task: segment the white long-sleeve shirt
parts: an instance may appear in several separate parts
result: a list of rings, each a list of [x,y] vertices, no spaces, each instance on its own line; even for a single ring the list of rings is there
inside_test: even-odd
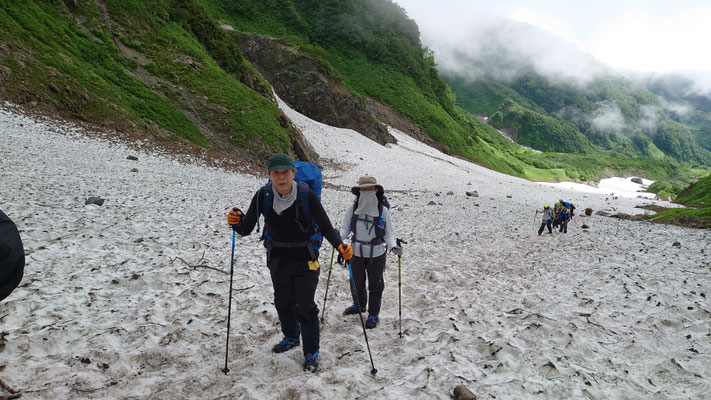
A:
[[[354,255],[358,257],[377,257],[385,253],[386,249],[384,244],[381,244],[372,246],[372,255],[371,252],[371,245],[352,241],[351,245],[354,251]],[[368,242],[376,237],[375,230],[371,216],[366,216],[370,221],[365,221],[361,219],[356,221],[356,231],[354,236],[360,241]],[[395,236],[389,210],[383,206],[382,215],[385,221],[385,234],[383,240],[390,249],[396,246]],[[345,240],[351,232],[351,220],[353,213],[353,204],[351,204],[345,214],[340,233],[342,240]]]

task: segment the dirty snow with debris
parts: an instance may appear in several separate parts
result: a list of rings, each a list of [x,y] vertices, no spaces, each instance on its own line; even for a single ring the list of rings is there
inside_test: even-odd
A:
[[[534,183],[500,174],[443,154],[393,130],[399,143],[383,147],[352,131],[329,127],[308,119],[281,105],[322,157],[325,181],[336,186],[323,189],[323,203],[333,222],[338,224],[353,198],[348,189],[361,175],[372,174],[387,188],[396,235],[408,241],[402,261],[402,339],[398,334],[398,259],[389,256],[380,325],[367,333],[377,374],[373,377],[359,319],[340,315],[350,301],[347,270],[334,264],[321,333],[321,370],[313,375],[302,370],[303,356],[298,348],[276,356],[270,350],[281,338],[265,256],[257,234],[237,239],[229,353],[229,374],[224,374],[231,237],[224,215],[231,206],[245,208],[264,178],[213,168],[196,161],[85,134],[79,127],[21,116],[6,105],[0,108],[0,208],[18,224],[28,257],[22,285],[0,305],[0,377],[28,398],[246,398],[251,399],[450,398],[453,388],[463,383],[481,399],[560,398],[705,398],[711,391],[711,245],[708,231],[595,216],[575,216],[567,233],[537,235],[540,219],[535,210],[562,197],[583,208],[630,213],[648,212],[634,207],[651,200],[582,192]],[[322,309],[332,248],[325,244],[321,257],[322,273],[315,300]],[[102,206],[83,204],[86,198],[97,195],[107,199]],[[477,190],[479,198],[465,195]]]

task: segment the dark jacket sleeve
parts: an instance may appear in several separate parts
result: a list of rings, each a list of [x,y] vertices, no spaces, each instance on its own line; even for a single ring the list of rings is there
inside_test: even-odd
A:
[[[260,216],[260,212],[257,207],[260,206],[262,190],[260,188],[255,194],[246,213],[242,218],[238,226],[237,233],[242,236],[246,236],[250,234],[253,230]]]
[[[336,248],[343,243],[338,232],[333,227],[319,199],[313,191],[309,191],[309,201],[311,213],[314,220],[323,235],[335,249]]]
[[[25,255],[23,245],[16,225],[0,210],[0,301],[6,298],[20,283],[23,276],[25,264]]]

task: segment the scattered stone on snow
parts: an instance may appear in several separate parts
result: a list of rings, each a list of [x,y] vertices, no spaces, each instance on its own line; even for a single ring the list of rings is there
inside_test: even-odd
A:
[[[453,395],[456,400],[475,400],[476,396],[465,386],[463,385],[459,385],[454,388]]]
[[[509,198],[512,198],[512,195],[508,195],[505,197]]]
[[[132,167],[131,172],[135,173],[139,171],[138,170],[137,168],[133,168]]]
[[[104,204],[105,199],[104,199],[99,196],[91,196],[85,200],[85,205],[94,204],[101,206]]]
[[[434,201],[431,201],[427,204],[430,205],[436,205],[438,204]]]
[[[607,212],[603,211],[598,211],[594,213],[596,214],[594,215],[598,215],[606,217],[610,216],[611,214]]]
[[[681,247],[681,245],[679,241],[675,241],[672,246],[675,247]]]
[[[589,226],[585,224],[583,224],[582,227],[582,229],[589,229]]]
[[[477,191],[472,191],[470,192],[466,192],[466,195],[472,197],[479,197],[479,195]]]
[[[454,192],[452,191],[450,191],[445,194],[447,195],[454,195]]]
[[[137,161],[139,159],[136,156],[130,155],[127,158],[127,160]]]

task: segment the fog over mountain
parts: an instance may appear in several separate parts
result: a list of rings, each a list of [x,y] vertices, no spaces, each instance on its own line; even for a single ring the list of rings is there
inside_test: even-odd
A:
[[[461,33],[461,40],[452,40],[451,34],[445,30],[432,30],[426,28],[422,30],[422,41],[434,51],[440,72],[446,76],[454,75],[472,80],[487,78],[508,82],[527,72],[533,71],[550,79],[584,83],[601,74],[608,74],[614,72],[590,55],[581,51],[578,47],[543,30],[529,24],[502,18],[481,20]]]

